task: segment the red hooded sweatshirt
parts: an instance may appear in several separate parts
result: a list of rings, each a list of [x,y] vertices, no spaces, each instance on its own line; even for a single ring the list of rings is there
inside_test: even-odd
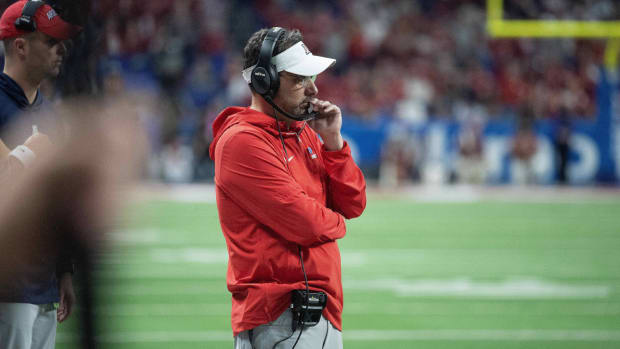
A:
[[[229,258],[227,277],[228,288],[232,295],[231,323],[234,335],[277,319],[291,304],[290,292],[295,289],[305,289],[305,284],[298,251],[300,245],[310,289],[322,291],[328,295],[328,302],[323,314],[337,329],[342,330],[341,315],[343,307],[340,254],[336,239],[344,237],[346,230],[344,219],[360,216],[366,206],[365,181],[362,173],[354,162],[347,144],[339,151],[326,151],[316,133],[302,122],[295,122],[287,129],[285,122],[279,122],[286,150],[282,146],[275,118],[249,108],[229,107],[220,113],[213,125],[214,139],[210,147],[210,156],[215,162],[215,179],[217,203],[221,227],[227,243]]]

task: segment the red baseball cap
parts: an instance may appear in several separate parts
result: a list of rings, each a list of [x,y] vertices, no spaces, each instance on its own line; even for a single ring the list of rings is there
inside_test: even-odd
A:
[[[65,40],[75,36],[82,28],[78,26],[72,25],[62,19],[50,5],[44,4],[38,8],[33,17],[37,30],[56,39]],[[15,23],[18,18],[22,16],[23,9],[28,0],[21,0],[14,3],[7,8],[0,19],[0,40],[20,36],[29,32],[22,30],[16,28]]]

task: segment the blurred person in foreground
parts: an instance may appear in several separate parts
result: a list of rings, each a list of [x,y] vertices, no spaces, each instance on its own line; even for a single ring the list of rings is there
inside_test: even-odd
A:
[[[0,75],[0,180],[3,194],[13,187],[16,180],[24,174],[33,163],[41,160],[47,152],[51,152],[53,146],[45,133],[55,134],[59,126],[52,117],[39,118],[32,124],[17,122],[22,128],[13,128],[6,133],[7,125],[20,119],[24,113],[36,112],[46,106],[39,88],[44,79],[57,77],[67,48],[63,42],[77,34],[79,28],[66,22],[48,5],[40,1],[18,1],[7,8],[0,19],[0,38],[4,44],[5,62],[3,71]],[[20,274],[16,274],[10,283],[5,283],[0,290],[0,348],[53,348],[57,323],[65,320],[71,312],[75,299],[72,283],[73,266],[70,257],[70,251],[62,249],[58,255],[42,255],[30,261]]]
[[[228,289],[232,294],[232,311],[231,318],[235,348],[342,348],[342,318],[343,300],[340,253],[336,240],[345,236],[345,218],[353,218],[362,214],[366,204],[364,176],[352,158],[350,148],[341,136],[342,115],[338,106],[317,98],[319,91],[314,83],[315,77],[334,63],[333,59],[313,55],[303,43],[300,31],[275,28],[256,31],[245,45],[243,75],[253,93],[250,107],[230,107],[223,110],[213,123],[214,139],[210,147],[210,156],[215,162],[215,183],[220,223],[228,247],[229,259],[227,278]],[[302,309],[312,301],[319,310]]]
[[[115,99],[102,101],[79,101],[61,104],[57,113],[70,130],[64,139],[56,143],[54,147],[11,181],[11,190],[4,190],[0,200],[0,245],[4,251],[0,255],[0,290],[14,289],[17,281],[32,273],[32,266],[43,260],[54,260],[69,249],[76,260],[80,282],[89,277],[88,282],[81,282],[78,316],[83,348],[95,348],[97,330],[93,310],[95,298],[91,275],[96,261],[94,255],[104,247],[105,234],[115,223],[114,218],[124,202],[123,193],[128,193],[129,184],[136,177],[145,158],[146,138],[143,130],[137,121],[136,99],[124,100]],[[0,315],[2,326],[19,331],[33,331],[31,318],[6,318],[14,314],[2,308]],[[32,346],[16,341],[7,343],[5,331],[0,334],[4,342],[0,348],[54,348],[55,326],[51,338],[47,343],[31,341]],[[46,316],[48,310],[43,308],[36,317]]]

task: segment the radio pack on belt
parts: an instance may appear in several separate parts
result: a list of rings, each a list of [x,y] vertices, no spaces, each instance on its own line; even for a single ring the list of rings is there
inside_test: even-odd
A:
[[[291,295],[292,301],[291,307],[293,315],[292,330],[295,331],[298,326],[315,326],[320,321],[323,309],[325,308],[327,301],[327,296],[324,292],[316,291],[311,291],[306,294],[306,290],[293,290]]]

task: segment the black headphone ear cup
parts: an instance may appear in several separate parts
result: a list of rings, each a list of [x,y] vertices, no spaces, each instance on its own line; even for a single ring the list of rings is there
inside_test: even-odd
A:
[[[269,73],[271,81],[271,85],[269,91],[269,93],[271,97],[275,97],[275,95],[277,92],[279,88],[280,83],[279,79],[279,75],[275,66],[276,65],[270,65],[269,68]]]
[[[271,80],[271,74],[265,68],[261,67],[255,67],[251,73],[251,82],[252,86],[257,93],[261,95],[265,95],[270,91],[272,83]]]

